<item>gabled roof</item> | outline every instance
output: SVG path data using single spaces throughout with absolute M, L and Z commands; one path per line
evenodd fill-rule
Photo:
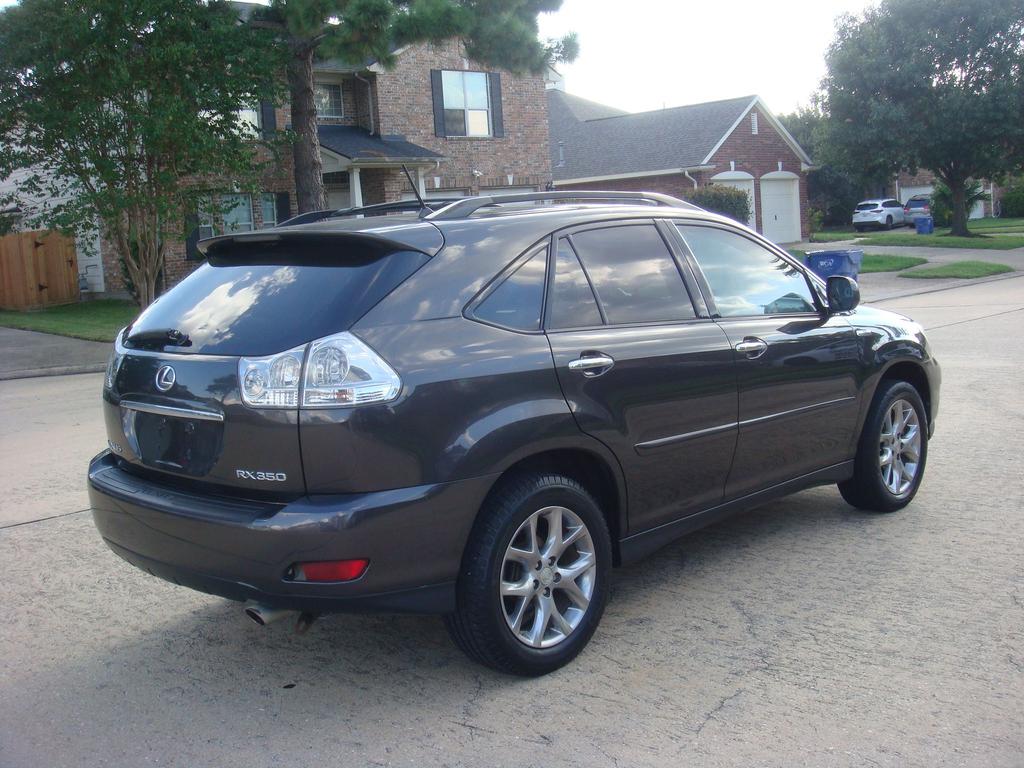
M 626 113 L 551 88 L 548 92 L 552 169 L 555 181 L 678 172 L 699 168 L 708 164 L 714 153 L 753 106 L 758 106 L 803 162 L 810 165 L 810 159 L 756 95 L 639 113 Z
M 319 144 L 326 149 L 355 161 L 411 161 L 441 159 L 445 156 L 434 151 L 407 141 L 401 137 L 384 137 L 374 136 L 364 129 L 356 127 L 336 125 L 317 125 Z

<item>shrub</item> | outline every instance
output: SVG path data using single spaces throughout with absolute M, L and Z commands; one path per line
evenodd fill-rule
M 1007 218 L 1014 217 L 1024 217 L 1024 180 L 1018 180 L 1006 188 L 1002 195 L 1000 215 Z
M 947 227 L 952 224 L 952 193 L 948 187 L 941 182 L 937 181 L 934 188 L 931 203 L 931 214 L 936 226 Z M 984 190 L 980 181 L 969 181 L 966 187 L 965 194 L 966 211 L 969 218 L 972 209 L 977 202 L 990 200 L 990 196 Z
M 739 189 L 722 185 L 712 184 L 695 189 L 686 196 L 689 201 L 710 212 L 718 213 L 733 219 L 745 225 L 751 219 L 750 201 L 745 191 Z

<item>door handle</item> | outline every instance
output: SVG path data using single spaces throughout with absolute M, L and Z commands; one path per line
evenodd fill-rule
M 598 354 L 599 355 L 583 356 L 568 363 L 568 367 L 570 371 L 575 371 L 582 372 L 584 376 L 592 377 L 604 372 L 611 368 L 614 364 L 614 359 L 606 355 Z
M 750 359 L 754 359 L 764 354 L 767 350 L 768 346 L 766 342 L 760 339 L 754 338 L 748 338 L 743 341 L 735 345 L 735 350 L 740 353 L 745 355 Z

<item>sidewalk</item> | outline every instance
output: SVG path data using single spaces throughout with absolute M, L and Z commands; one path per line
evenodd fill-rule
M 108 343 L 86 341 L 51 334 L 0 327 L 0 380 L 62 375 L 104 371 L 112 346 Z

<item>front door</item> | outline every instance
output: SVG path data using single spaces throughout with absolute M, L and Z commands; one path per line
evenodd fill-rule
M 702 301 L 691 302 L 691 292 L 699 295 L 688 266 L 671 252 L 658 228 L 651 221 L 623 226 L 588 228 L 557 239 L 545 324 L 561 387 L 581 429 L 606 444 L 620 461 L 626 479 L 629 507 L 629 530 L 622 535 L 635 533 L 720 503 L 736 443 L 737 400 L 732 348 L 724 331 L 708 317 Z
M 678 227 L 702 273 L 705 289 L 710 291 L 718 324 L 732 344 L 736 362 L 739 431 L 736 454 L 726 488 L 726 498 L 735 498 L 849 459 L 858 412 L 857 383 L 861 363 L 856 330 L 841 316 L 830 317 L 819 311 L 808 280 L 799 266 L 742 233 L 718 227 L 687 225 Z

